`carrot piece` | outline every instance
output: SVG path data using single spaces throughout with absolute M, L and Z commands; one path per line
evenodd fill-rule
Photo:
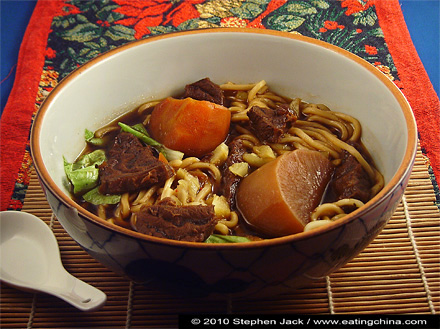
M 302 232 L 305 226 L 309 221 L 309 217 L 314 208 L 319 204 L 333 171 L 333 166 L 329 160 L 317 151 L 299 149 L 287 153 L 264 165 L 242 180 L 237 190 L 237 206 L 246 221 L 258 231 L 270 237 L 277 237 Z
M 162 152 L 160 152 L 158 158 L 158 160 L 166 164 L 168 164 L 168 161 L 165 156 Z
M 176 150 L 183 152 L 187 156 L 195 156 L 199 157 L 210 152 L 216 148 L 220 143 L 224 141 L 229 131 L 230 121 L 231 115 L 229 110 L 225 107 L 211 102 L 195 100 L 191 98 L 181 99 L 176 99 L 168 97 L 156 106 L 151 115 L 148 127 L 149 132 L 153 138 L 167 147 Z

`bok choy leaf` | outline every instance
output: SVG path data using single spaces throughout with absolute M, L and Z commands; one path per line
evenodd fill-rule
M 103 150 L 97 150 L 83 156 L 76 162 L 70 164 L 64 157 L 64 169 L 67 177 L 72 184 L 73 188 L 74 194 L 81 194 L 86 192 L 97 186 L 99 179 L 99 171 L 98 166 L 106 160 L 105 153 Z
M 205 241 L 205 243 L 236 243 L 247 242 L 251 242 L 251 240 L 245 237 L 239 236 L 234 236 L 228 235 L 230 236 L 217 234 L 211 234 Z
M 105 144 L 104 139 L 95 137 L 93 132 L 87 129 L 85 129 L 84 137 L 85 137 L 86 142 L 96 146 L 101 146 Z
M 104 195 L 99 192 L 99 187 L 94 188 L 83 195 L 83 199 L 86 201 L 95 205 L 106 204 L 118 204 L 121 199 L 121 195 Z

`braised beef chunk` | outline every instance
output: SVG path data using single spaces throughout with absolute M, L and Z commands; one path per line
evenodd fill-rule
M 232 209 L 235 208 L 235 197 L 239 182 L 241 181 L 241 177 L 234 174 L 228 168 L 235 163 L 243 162 L 243 155 L 245 152 L 245 148 L 241 139 L 237 139 L 229 143 L 229 152 L 228 157 L 222 169 L 222 180 L 224 195 Z
M 263 108 L 254 105 L 247 113 L 251 123 L 252 130 L 261 140 L 274 143 L 278 142 L 281 136 L 288 131 L 297 118 L 294 113 L 289 110 L 288 106 L 279 106 L 275 109 Z
M 150 146 L 145 146 L 140 142 L 138 138 L 129 133 L 121 132 L 116 136 L 115 141 L 108 154 L 108 159 L 99 168 L 100 182 L 101 184 L 99 189 L 102 194 L 119 194 L 138 190 L 148 188 L 157 183 L 163 183 L 167 179 L 173 175 L 173 169 L 168 165 L 158 160 L 154 155 Z
M 203 79 L 196 82 L 185 86 L 185 92 L 183 98 L 190 97 L 197 100 L 204 100 L 212 102 L 220 105 L 224 105 L 224 96 L 223 91 L 218 85 L 214 83 L 208 78 Z
M 217 220 L 214 215 L 214 206 L 210 205 L 207 206 L 199 205 L 177 206 L 175 202 L 170 198 L 166 198 L 155 205 L 142 208 L 137 215 L 137 220 L 136 225 L 139 232 L 149 235 L 164 238 L 183 241 L 200 242 L 204 241 L 213 233 Z
M 370 197 L 370 189 L 372 185 L 368 175 L 356 158 L 344 150 L 344 157 L 342 163 L 335 170 L 332 182 L 332 186 L 333 190 L 336 195 L 338 200 L 346 198 L 352 198 L 367 202 Z

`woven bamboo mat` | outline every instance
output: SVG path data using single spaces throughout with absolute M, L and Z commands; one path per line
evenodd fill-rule
M 419 149 L 410 182 L 401 203 L 389 223 L 378 237 L 357 257 L 340 270 L 328 277 L 296 292 L 270 299 L 247 301 L 211 301 L 181 298 L 149 290 L 133 283 L 109 271 L 83 251 L 67 234 L 52 214 L 34 172 L 22 210 L 39 216 L 53 229 L 60 247 L 63 264 L 70 273 L 104 291 L 108 297 L 106 305 L 98 311 L 86 313 L 77 310 L 66 303 L 48 295 L 25 293 L 2 284 L 1 291 L 1 328 L 8 328 L 148 328 L 177 327 L 178 314 L 189 313 L 282 314 L 428 314 L 440 312 L 440 215 L 424 158 Z

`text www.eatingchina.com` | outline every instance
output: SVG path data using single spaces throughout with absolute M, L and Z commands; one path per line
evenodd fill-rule
M 279 320 L 271 319 L 250 319 L 232 318 L 232 324 L 237 325 L 255 326 L 256 325 L 274 325 L 297 326 L 322 326 L 320 325 L 329 326 L 359 326 L 359 325 L 372 327 L 385 325 L 394 326 L 410 325 L 411 326 L 423 326 L 427 324 L 427 320 L 419 319 L 381 319 L 383 318 L 375 319 L 314 319 L 310 318 L 304 319 L 299 318 L 295 319 L 283 318 Z
M 395 327 L 406 328 L 414 328 L 423 329 L 438 328 L 439 320 L 438 316 L 383 316 L 317 316 L 298 315 L 292 316 L 280 315 L 270 316 L 251 316 L 229 315 L 225 316 L 217 315 L 187 315 L 179 315 L 179 328 L 209 327 L 210 328 L 239 328 L 243 327 L 264 328 L 273 327 L 271 328 L 290 327 L 319 328 L 391 328 Z

